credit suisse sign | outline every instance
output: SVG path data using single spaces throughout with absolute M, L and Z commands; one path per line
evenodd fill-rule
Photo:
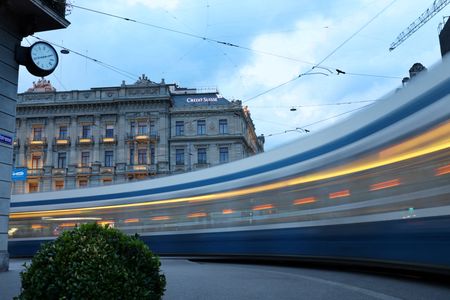
M 218 98 L 214 97 L 199 97 L 197 98 L 187 97 L 186 100 L 187 103 L 198 103 L 213 102 L 217 102 L 218 100 Z

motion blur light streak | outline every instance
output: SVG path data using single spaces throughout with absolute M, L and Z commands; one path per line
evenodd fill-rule
M 113 225 L 115 222 L 111 220 L 107 221 L 99 221 L 96 223 L 103 226 L 108 225 Z
M 317 200 L 313 197 L 308 197 L 306 198 L 298 199 L 293 201 L 293 204 L 296 205 L 300 205 L 305 204 L 317 202 L 315 201 Z
M 33 224 L 31 227 L 31 228 L 36 230 L 37 229 L 41 229 L 45 228 L 45 226 L 38 224 Z
M 86 211 L 131 207 L 136 207 L 166 204 L 171 204 L 194 201 L 208 201 L 234 197 L 273 190 L 326 179 L 329 179 L 362 171 L 364 171 L 415 158 L 435 152 L 450 148 L 450 137 L 441 135 L 442 131 L 450 129 L 450 121 L 445 124 L 432 130 L 440 139 L 426 146 L 421 149 L 408 151 L 410 152 L 396 154 L 391 157 L 386 157 L 379 160 L 378 155 L 346 165 L 347 166 L 335 168 L 327 171 L 319 172 L 304 176 L 265 185 L 225 192 L 221 192 L 205 195 L 181 198 L 126 204 L 92 207 L 88 207 L 73 209 L 51 210 L 23 212 L 12 212 L 9 219 L 14 219 L 28 217 L 51 216 L 57 216 L 65 214 L 69 215 Z
M 126 219 L 125 218 L 124 223 L 128 224 L 129 223 L 138 223 L 140 220 L 137 218 L 129 218 L 131 219 Z
M 78 224 L 74 223 L 63 223 L 58 226 L 62 227 L 74 227 Z
M 270 209 L 274 208 L 275 207 L 271 204 L 265 204 L 263 205 L 258 205 L 253 207 L 252 210 L 256 211 Z
M 443 166 L 436 169 L 436 174 L 434 175 L 439 176 L 446 174 L 449 174 L 450 172 L 450 163 L 449 165 Z
M 171 218 L 168 216 L 154 216 L 156 217 L 152 217 L 151 220 L 154 221 L 161 221 L 168 220 Z
M 206 217 L 207 215 L 208 214 L 201 212 L 197 212 L 199 213 L 192 213 L 188 215 L 188 218 L 193 218 L 202 217 Z
M 330 193 L 329 195 L 329 199 L 332 199 L 346 197 L 350 196 L 350 190 L 346 189 L 348 190 L 343 190 L 336 192 Z
M 8 246 L 11 257 L 33 255 L 40 244 L 71 228 L 63 228 L 58 221 L 40 217 L 101 217 L 119 229 L 128 234 L 138 234 L 158 254 L 176 255 L 270 257 L 275 259 L 282 257 L 323 260 L 331 258 L 347 262 L 378 263 L 443 269 L 450 275 L 450 185 L 446 177 L 438 176 L 448 172 L 450 152 L 450 95 L 450 59 L 434 72 L 430 70 L 405 87 L 396 91 L 351 119 L 274 151 L 257 155 L 242 161 L 173 176 L 117 185 L 48 193 L 36 193 L 12 196 L 10 227 L 18 229 L 9 236 Z M 31 224 L 38 224 L 49 227 L 33 231 Z M 127 225 L 129 219 L 140 219 L 139 223 Z M 90 222 L 79 220 L 76 224 Z
M 398 179 L 393 179 L 395 180 L 391 180 L 379 183 L 373 184 L 371 185 L 370 190 L 371 191 L 373 191 L 388 188 L 397 186 L 401 184 L 400 180 Z

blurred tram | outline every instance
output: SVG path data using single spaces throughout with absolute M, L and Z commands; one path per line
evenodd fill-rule
M 239 161 L 199 171 L 155 179 L 117 185 L 12 196 L 9 230 L 9 252 L 12 257 L 32 255 L 42 242 L 53 239 L 64 230 L 89 222 L 108 224 L 130 234 L 138 233 L 150 246 L 153 251 L 161 255 L 178 255 L 264 257 L 365 262 L 431 269 L 448 272 L 450 267 L 450 62 L 446 61 L 410 82 L 408 86 L 385 97 L 366 109 L 337 125 L 274 150 Z

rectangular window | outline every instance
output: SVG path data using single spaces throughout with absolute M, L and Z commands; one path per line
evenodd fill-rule
M 197 123 L 197 134 L 200 135 L 205 135 L 206 133 L 206 121 L 204 120 L 198 120 Z
M 55 182 L 55 190 L 60 190 L 64 189 L 64 181 L 62 180 L 58 180 L 56 181 Z
M 33 127 L 33 140 L 36 141 L 40 141 L 42 140 L 42 136 L 43 128 L 41 127 Z
M 156 136 L 157 133 L 156 132 L 155 122 L 154 121 L 150 121 L 150 135 L 155 136 Z
M 145 149 L 138 149 L 138 164 L 143 165 L 143 164 L 147 164 L 147 150 Z
M 155 164 L 155 147 L 152 143 L 150 146 L 150 162 L 151 164 Z
M 88 185 L 88 180 L 86 179 L 79 179 L 78 182 L 78 186 L 81 188 L 87 187 Z
M 198 164 L 206 164 L 207 162 L 207 155 L 206 148 L 198 148 L 197 154 L 198 158 Z
M 220 119 L 219 122 L 219 134 L 228 134 L 228 130 L 227 121 L 226 119 Z
M 90 164 L 90 152 L 82 152 L 81 155 L 81 166 L 84 167 L 88 167 Z
M 36 169 L 41 168 L 41 155 L 39 155 L 33 154 L 32 157 L 32 169 Z
M 58 158 L 57 167 L 60 168 L 65 168 L 66 166 L 66 152 L 59 152 L 58 154 Z
M 136 134 L 135 129 L 135 121 L 131 121 L 130 124 L 130 135 L 133 136 Z
M 107 150 L 109 151 L 105 151 L 105 164 L 104 162 L 105 167 L 112 167 L 113 165 L 113 151 Z
M 184 149 L 176 149 L 176 165 L 184 165 Z
M 183 136 L 184 134 L 184 121 L 176 121 L 175 128 L 175 135 L 178 136 Z
M 29 182 L 28 184 L 28 188 L 30 193 L 37 192 L 39 191 L 39 187 L 38 182 Z
M 219 160 L 220 163 L 227 163 L 229 160 L 229 156 L 228 147 L 220 147 L 219 151 L 220 155 Z
M 82 138 L 91 138 L 91 125 L 83 125 L 82 128 Z
M 129 165 L 134 165 L 134 164 L 135 149 L 134 148 L 130 148 L 130 152 L 128 153 L 130 153 L 129 160 Z
M 138 135 L 147 135 L 147 123 L 145 122 L 139 122 L 138 125 Z
M 105 133 L 105 137 L 109 138 L 113 138 L 114 136 L 114 125 L 107 125 L 106 128 Z
M 60 126 L 59 129 L 59 139 L 66 139 L 68 135 L 68 130 L 67 126 Z

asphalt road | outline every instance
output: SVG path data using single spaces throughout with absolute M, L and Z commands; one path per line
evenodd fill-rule
M 385 300 L 398 299 L 422 299 L 429 300 L 450 299 L 450 285 L 439 284 L 426 281 L 422 278 L 395 277 L 333 269 L 322 269 L 280 266 L 226 263 L 202 262 L 191 261 L 183 258 L 162 258 L 162 269 L 167 279 L 167 285 L 164 300 L 200 300 L 243 299 L 247 300 L 254 299 L 262 300 L 269 299 L 306 299 L 310 300 L 321 299 L 343 300 L 362 299 L 381 299 Z M 11 260 L 9 272 L 0 273 L 0 300 L 9 299 L 18 294 L 20 290 L 19 272 L 22 268 L 23 260 Z
M 194 299 L 198 300 L 205 299 L 256 299 L 260 300 L 269 299 L 306 299 L 310 300 L 319 299 L 381 299 L 385 300 L 402 299 L 424 299 L 428 300 L 441 299 L 450 299 L 450 286 L 434 284 L 420 279 L 388 277 L 373 274 L 349 272 L 337 270 L 332 270 L 277 266 L 202 262 L 189 261 L 185 259 L 162 259 L 162 268 L 167 278 L 167 289 L 164 300 L 180 299 L 187 300 Z

